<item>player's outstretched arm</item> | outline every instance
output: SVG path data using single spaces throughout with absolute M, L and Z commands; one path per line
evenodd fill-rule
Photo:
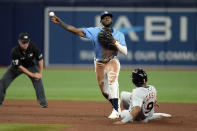
M 51 15 L 51 20 L 53 23 L 61 25 L 64 29 L 68 31 L 73 33 L 82 37 L 85 37 L 85 35 L 81 29 L 79 28 L 75 28 L 74 26 L 67 24 L 60 19 L 60 18 L 55 15 L 53 15 L 52 17 Z

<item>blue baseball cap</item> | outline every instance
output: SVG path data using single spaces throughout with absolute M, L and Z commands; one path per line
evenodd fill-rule
M 101 13 L 100 18 L 102 19 L 106 16 L 110 16 L 112 19 L 113 16 L 110 12 L 106 11 L 105 11 Z

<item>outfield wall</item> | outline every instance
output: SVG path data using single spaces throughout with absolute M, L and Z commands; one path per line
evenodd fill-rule
M 63 19 L 66 23 L 75 25 L 77 27 L 91 27 L 100 25 L 100 20 L 99 13 L 104 10 L 109 10 L 114 14 L 113 21 L 113 27 L 119 30 L 124 33 L 128 49 L 128 56 L 119 55 L 119 58 L 123 66 L 124 65 L 162 65 L 160 66 L 179 65 L 186 66 L 190 65 L 194 66 L 197 65 L 197 9 L 193 8 L 102 8 L 80 7 L 71 8 L 67 7 L 49 7 L 45 9 L 45 63 L 47 66 L 58 65 L 70 65 L 75 64 L 79 65 L 86 64 L 92 64 L 93 62 L 94 54 L 93 43 L 90 41 L 74 35 L 69 32 L 67 32 L 63 29 L 50 21 L 48 14 L 50 11 L 54 11 L 56 15 Z
M 1 38 L 0 59 L 0 66 L 6 66 L 10 64 L 10 49 L 17 44 L 17 37 L 20 32 L 29 32 L 34 43 L 35 41 L 45 56 L 45 65 L 69 65 L 73 66 L 82 65 L 93 64 L 92 57 L 93 57 L 92 44 L 88 41 L 68 33 L 51 23 L 47 22 L 49 19 L 47 14 L 50 9 L 58 8 L 62 10 L 55 12 L 61 17 L 69 23 L 70 22 L 78 27 L 89 26 L 98 26 L 98 16 L 101 10 L 108 9 L 114 13 L 114 27 L 124 32 L 126 37 L 129 53 L 127 57 L 119 56 L 122 64 L 127 66 L 131 65 L 160 66 L 166 66 L 170 65 L 177 66 L 196 66 L 196 53 L 197 49 L 196 38 L 196 29 L 197 31 L 196 22 L 196 12 L 197 2 L 193 0 L 179 0 L 179 3 L 175 0 L 125 0 L 123 1 L 113 0 L 113 2 L 109 0 L 66 0 L 27 0 L 29 1 L 21 0 L 0 0 L 0 11 L 4 13 L 0 14 L 1 19 L 0 23 L 1 29 L 0 34 Z M 47 28 L 58 33 L 54 35 L 53 32 L 47 33 Z M 67 44 L 69 47 L 65 47 L 64 41 L 72 44 Z M 82 7 L 87 10 L 81 11 Z M 84 18 L 88 18 L 87 22 Z M 54 45 L 50 43 L 55 43 Z

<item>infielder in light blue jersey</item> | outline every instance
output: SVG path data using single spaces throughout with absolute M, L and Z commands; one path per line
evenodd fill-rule
M 57 15 L 51 16 L 52 21 L 55 23 L 60 25 L 66 30 L 82 37 L 90 39 L 92 41 L 94 45 L 95 59 L 95 68 L 98 84 L 103 95 L 107 100 L 109 100 L 112 105 L 113 109 L 111 114 L 110 114 L 108 118 L 113 119 L 119 118 L 121 110 L 120 111 L 119 96 L 119 89 L 118 78 L 120 69 L 120 65 L 119 61 L 116 56 L 117 56 L 118 52 L 123 53 L 121 54 L 127 55 L 127 49 L 124 34 L 115 29 L 111 28 L 112 22 L 112 14 L 106 11 L 101 14 L 101 19 L 100 21 L 103 26 L 101 27 L 80 28 L 76 28 L 61 21 L 61 19 L 56 16 Z M 102 43 L 99 38 L 99 34 L 103 29 L 107 30 L 106 29 L 111 31 L 110 35 L 112 39 L 112 41 L 108 44 L 111 46 L 107 46 Z
M 84 33 L 85 33 L 85 37 L 93 41 L 94 47 L 94 49 L 96 60 L 103 60 L 102 53 L 103 49 L 99 42 L 98 41 L 98 34 L 102 29 L 102 27 L 91 27 L 89 28 L 81 28 Z M 124 34 L 117 30 L 113 28 L 113 32 L 112 34 L 114 38 L 114 39 L 119 41 L 121 45 L 126 47 L 126 44 Z M 114 56 L 117 56 L 118 52 L 117 50 L 114 54 Z

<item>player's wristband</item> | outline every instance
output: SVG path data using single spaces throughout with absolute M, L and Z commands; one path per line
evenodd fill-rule
M 120 43 L 120 41 L 116 41 L 115 44 L 117 48 L 122 54 L 127 55 L 127 50 L 126 46 L 122 46 Z

